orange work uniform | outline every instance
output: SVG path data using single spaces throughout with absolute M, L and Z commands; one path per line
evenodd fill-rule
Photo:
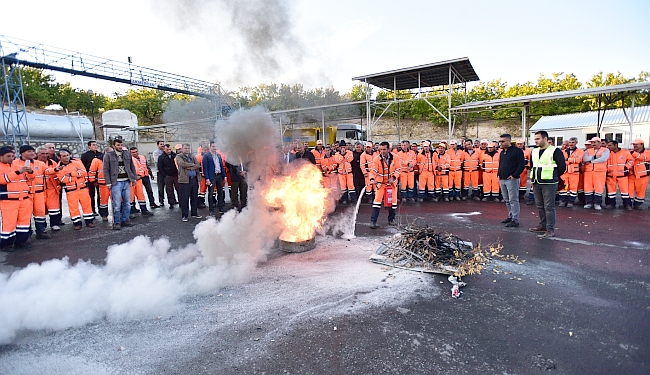
M 480 158 L 483 175 L 483 188 L 484 200 L 488 199 L 491 197 L 498 198 L 500 185 L 497 173 L 500 159 L 500 153 L 496 149 L 493 155 L 488 152 L 482 153 Z
M 360 155 L 360 164 L 362 172 L 363 173 L 366 186 L 365 189 L 365 194 L 369 198 L 376 189 L 376 185 L 370 184 L 370 179 L 369 174 L 372 163 L 374 159 L 378 153 L 373 151 L 369 152 L 365 151 Z
M 561 177 L 565 184 L 565 188 L 559 192 L 560 200 L 563 204 L 574 204 L 577 198 L 579 183 L 580 182 L 581 168 L 584 156 L 584 150 L 577 148 L 573 150 L 569 148 L 562 151 L 564 155 L 566 164 L 566 171 Z
M 380 153 L 373 161 L 369 172 L 371 183 L 379 183 L 372 206 L 371 222 L 376 223 L 381 208 L 383 204 L 385 194 L 391 178 L 394 180 L 391 186 L 392 193 L 391 198 L 392 202 L 389 211 L 388 219 L 389 223 L 393 223 L 395 219 L 397 204 L 397 182 L 399 179 L 400 169 L 393 155 L 389 153 L 385 159 Z
M 524 197 L 527 190 L 527 185 L 528 173 L 531 162 L 532 149 L 528 148 L 523 149 L 524 155 L 525 167 L 520 176 L 520 181 L 519 192 L 520 196 Z
M 34 171 L 33 178 L 28 180 L 28 184 L 30 189 L 30 197 L 33 206 L 32 210 L 37 234 L 38 233 L 46 233 L 46 210 L 45 179 L 45 175 L 47 167 L 43 162 L 36 160 L 30 160 L 30 168 Z M 12 167 L 18 170 L 25 165 L 25 161 L 20 159 L 15 159 L 12 164 Z M 30 236 L 31 234 L 31 226 L 30 228 Z
M 2 218 L 2 222 L 0 232 L 0 247 L 5 249 L 14 245 L 20 245 L 26 243 L 30 236 L 29 232 L 30 228 L 33 206 L 30 196 L 30 188 L 27 180 L 33 179 L 34 173 L 18 173 L 18 168 L 9 164 L 0 163 L 0 211 Z
M 435 179 L 436 163 L 434 153 L 430 151 L 426 153 L 424 150 L 418 154 L 417 159 L 419 172 L 418 189 L 418 199 L 422 201 L 425 197 L 425 192 L 431 200 L 434 198 L 435 186 Z
M 450 149 L 446 151 L 447 159 L 449 163 L 449 185 L 450 193 L 456 197 L 460 201 L 460 195 L 462 187 L 461 183 L 463 174 L 462 168 L 462 164 L 464 156 L 464 150 L 459 150 Z
M 324 187 L 332 189 L 338 189 L 338 180 L 337 169 L 335 161 L 333 156 L 328 157 L 322 157 L 320 167 L 323 174 L 323 181 Z
M 449 191 L 449 158 L 445 151 L 444 155 L 437 152 L 434 155 L 434 161 L 436 165 L 435 180 L 435 192 L 437 196 L 436 201 L 442 195 L 448 199 Z
M 89 195 L 87 191 L 87 172 L 81 161 L 76 159 L 71 159 L 67 165 L 60 164 L 64 167 L 56 173 L 62 186 L 66 193 L 71 220 L 77 230 L 82 226 L 82 214 L 86 225 L 90 227 L 94 226 L 93 222 L 94 216 Z M 81 205 L 81 211 L 78 209 Z
M 205 197 L 208 187 L 205 178 L 201 178 L 199 183 L 198 200 L 198 206 L 205 206 Z M 203 151 L 201 147 L 199 147 L 195 156 L 199 164 L 202 166 L 203 155 Z M 138 196 L 138 200 L 142 207 L 143 202 L 146 208 L 146 202 L 143 197 L 142 201 Z M 139 163 L 143 164 L 146 170 L 146 163 L 142 163 L 142 159 Z M 196 173 L 202 173 L 202 168 Z M 139 180 L 135 183 L 139 182 L 142 186 L 142 181 Z M 140 159 L 144 157 L 143 155 L 139 155 Z M 133 188 L 132 190 L 132 200 L 133 198 Z M 150 204 L 154 204 L 151 201 Z
M 142 177 L 135 181 L 131 186 L 131 205 L 133 209 L 135 206 L 135 200 L 137 199 L 142 211 L 145 212 L 147 211 L 142 178 L 148 176 L 148 171 L 145 164 L 143 164 L 141 159 L 132 157 L 132 161 L 136 171 L 136 175 Z
M 472 149 L 470 154 L 466 149 L 463 153 L 462 166 L 463 164 L 463 188 L 465 197 L 469 197 L 470 184 L 472 187 L 472 197 L 478 198 L 480 191 L 479 175 L 480 171 L 480 154 L 476 149 Z
M 102 218 L 107 218 L 109 213 L 108 207 L 111 191 L 106 185 L 103 168 L 103 160 L 98 158 L 94 158 L 89 169 L 88 174 L 89 181 L 91 184 L 95 184 L 99 185 L 100 202 L 99 207 L 99 213 Z
M 334 156 L 334 160 L 337 166 L 337 171 L 339 179 L 340 188 L 343 194 L 343 199 L 346 203 L 348 201 L 348 197 L 354 201 L 356 198 L 354 197 L 355 189 L 353 181 L 352 168 L 351 164 L 353 160 L 353 152 L 348 151 L 343 155 L 338 153 Z
M 634 208 L 640 209 L 644 201 L 650 173 L 650 150 L 642 149 L 641 152 L 632 151 L 631 155 L 634 161 L 633 166 L 633 174 L 630 175 L 629 182 L 629 191 L 631 198 L 633 194 L 634 202 L 633 201 Z
M 415 152 L 409 149 L 407 152 L 400 150 L 397 154 L 398 167 L 400 168 L 400 191 L 402 199 L 410 198 L 414 198 L 414 181 L 415 173 L 414 169 L 417 162 L 417 156 Z
M 318 146 L 312 150 L 311 151 L 314 157 L 316 162 L 316 166 L 320 168 L 322 159 L 324 158 L 324 149 L 321 145 L 321 149 L 319 150 L 318 151 Z
M 592 148 L 587 149 L 585 153 L 587 160 L 592 162 L 585 164 L 584 181 L 584 185 L 585 201 L 586 205 L 601 205 L 606 181 L 607 165 L 608 149 L 604 147 L 600 147 L 597 151 Z
M 59 164 L 52 159 L 48 159 L 46 165 L 47 167 L 45 173 L 45 200 L 46 208 L 50 221 L 50 226 L 58 226 L 61 222 L 62 215 L 61 210 L 61 203 L 60 199 L 61 189 L 60 183 L 58 179 L 56 171 L 53 169 Z
M 624 149 L 620 149 L 616 152 L 611 151 L 607 163 L 607 171 L 606 184 L 607 194 L 605 200 L 605 204 L 613 208 L 616 206 L 616 201 L 617 185 L 620 192 L 624 207 L 628 207 L 632 208 L 631 199 L 629 195 L 629 182 L 628 177 L 633 166 L 634 161 L 629 151 Z

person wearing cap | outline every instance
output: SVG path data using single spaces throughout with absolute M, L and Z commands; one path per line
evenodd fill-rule
M 501 150 L 499 157 L 498 171 L 497 173 L 500 187 L 508 212 L 508 217 L 502 221 L 508 227 L 518 227 L 520 211 L 519 196 L 520 177 L 525 167 L 524 152 L 519 148 L 511 144 L 511 134 L 502 134 L 499 141 Z
M 161 172 L 162 181 L 159 180 L 158 183 L 164 183 L 168 202 L 169 204 L 169 209 L 173 209 L 178 202 L 176 195 L 177 193 L 180 197 L 180 188 L 178 184 L 178 168 L 175 161 L 176 153 L 172 152 L 171 146 L 165 143 L 163 151 L 157 162 L 159 172 Z
M 12 162 L 12 166 L 18 171 L 29 162 L 29 166 L 34 172 L 33 179 L 28 180 L 28 184 L 30 188 L 30 196 L 33 206 L 33 213 L 37 239 L 51 239 L 50 235 L 46 233 L 46 214 L 45 191 L 45 175 L 47 168 L 46 164 L 40 161 L 35 159 L 36 155 L 34 147 L 28 145 L 24 145 L 19 148 L 20 159 L 16 159 Z
M 397 154 L 396 160 L 400 169 L 400 192 L 402 203 L 406 202 L 407 200 L 414 201 L 414 178 L 415 174 L 414 169 L 417 157 L 410 147 L 410 143 L 407 139 L 401 142 L 401 146 Z
M 98 150 L 98 146 L 96 140 L 91 140 L 87 142 L 88 150 L 81 155 L 80 159 L 88 172 L 93 159 L 98 158 L 104 155 Z M 100 196 L 99 198 L 99 187 L 90 185 L 88 189 L 89 194 L 91 198 L 91 202 L 93 213 L 97 217 L 97 208 L 99 205 Z
M 474 148 L 472 140 L 470 139 L 465 141 L 464 146 L 462 163 L 463 167 L 463 189 L 462 200 L 467 200 L 470 196 L 475 200 L 480 200 L 479 172 L 480 166 L 480 156 L 477 148 Z M 470 195 L 470 184 L 473 190 Z
M 324 155 L 324 151 L 323 142 L 322 140 L 317 140 L 316 143 L 316 147 L 310 152 L 313 154 L 315 161 L 316 166 L 320 169 L 321 167 L 321 161 Z
M 560 202 L 557 206 L 572 208 L 576 201 L 582 165 L 584 157 L 584 151 L 576 147 L 578 141 L 577 137 L 571 137 L 568 141 L 568 148 L 563 151 L 566 164 L 566 172 L 561 177 L 562 181 L 564 182 L 565 186 L 559 193 Z
M 337 166 L 337 171 L 339 178 L 339 182 L 342 195 L 341 199 L 344 204 L 348 204 L 349 200 L 356 201 L 354 182 L 352 172 L 353 153 L 348 151 L 346 143 L 342 140 L 340 143 L 340 148 L 338 153 L 334 157 L 334 161 Z
M 444 199 L 445 201 L 449 201 L 449 166 L 448 155 L 446 155 L 447 149 L 447 142 L 443 140 L 438 145 L 434 153 L 434 161 L 436 168 L 434 182 L 435 180 L 435 186 L 434 190 L 435 192 L 434 202 L 438 202 L 440 199 Z
M 463 172 L 462 169 L 462 164 L 464 157 L 464 150 L 457 148 L 457 141 L 454 139 L 449 142 L 450 147 L 447 151 L 449 166 L 449 191 L 450 199 L 452 200 L 461 201 L 462 181 Z
M 588 149 L 583 158 L 585 165 L 584 182 L 585 204 L 584 209 L 593 208 L 597 210 L 601 210 L 602 198 L 605 188 L 607 169 L 607 161 L 609 157 L 609 149 L 602 147 L 601 139 L 597 137 L 592 137 L 591 142 L 594 148 Z
M 620 192 L 623 203 L 623 209 L 632 210 L 632 203 L 628 192 L 629 184 L 628 175 L 633 166 L 634 161 L 629 151 L 621 148 L 616 140 L 610 140 L 606 143 L 610 153 L 607 163 L 606 192 L 605 203 L 604 209 L 616 209 L 616 203 L 617 185 Z
M 555 236 L 555 224 L 556 220 L 555 201 L 555 197 L 560 176 L 564 174 L 566 167 L 564 155 L 559 148 L 552 146 L 548 143 L 548 133 L 542 130 L 536 132 L 534 138 L 537 148 L 533 149 L 531 159 L 531 181 L 536 205 L 538 209 L 540 221 L 539 225 L 534 228 L 530 228 L 529 231 L 539 233 L 538 238 L 547 238 Z
M 374 184 L 370 184 L 370 179 L 369 175 L 372 162 L 378 153 L 373 150 L 373 142 L 369 141 L 365 143 L 365 148 L 363 152 L 360 157 L 360 164 L 362 172 L 364 177 L 365 195 L 364 200 L 368 202 L 372 201 L 372 196 L 376 188 Z
M 123 147 L 122 140 L 118 138 L 113 140 L 113 151 L 105 154 L 103 161 L 104 163 L 103 168 L 106 185 L 111 191 L 111 198 L 113 209 L 113 230 L 119 230 L 123 227 L 130 227 L 131 223 L 129 222 L 130 210 L 130 202 L 131 184 L 137 180 L 137 177 L 131 154 L 127 148 Z M 168 189 L 168 194 L 169 198 L 173 197 L 173 194 L 170 195 Z M 159 160 L 159 167 L 161 163 Z
M 370 182 L 376 186 L 377 190 L 373 201 L 371 217 L 371 223 L 370 228 L 374 229 L 378 228 L 377 221 L 382 205 L 386 205 L 390 201 L 388 220 L 389 226 L 396 226 L 396 209 L 398 204 L 397 199 L 397 182 L 399 179 L 400 169 L 397 162 L 394 160 L 394 156 L 389 151 L 389 142 L 381 142 L 379 155 L 373 161 L 370 171 Z M 391 187 L 392 193 L 390 197 L 384 197 L 388 190 L 387 186 Z
M 650 150 L 645 149 L 643 139 L 635 139 L 632 144 L 633 149 L 631 155 L 634 161 L 632 170 L 633 174 L 630 175 L 629 182 L 629 190 L 630 196 L 634 199 L 632 208 L 640 210 L 644 202 L 647 188 L 650 171 Z
M 34 178 L 34 171 L 30 166 L 24 165 L 18 169 L 13 163 L 15 159 L 15 152 L 13 148 L 5 146 L 0 148 L 0 189 L 0 212 L 2 219 L 0 234 L 0 249 L 7 252 L 11 252 L 17 249 L 29 248 L 31 246 L 28 242 L 30 235 L 30 229 L 33 206 L 30 196 L 30 189 L 28 181 Z
M 490 142 L 487 147 L 487 150 L 480 155 L 480 163 L 483 173 L 482 172 L 483 180 L 483 201 L 485 202 L 492 199 L 496 202 L 499 202 L 499 181 L 498 174 L 500 154 L 496 146 L 496 142 Z
M 419 172 L 418 189 L 418 202 L 423 202 L 425 197 L 425 193 L 427 194 L 429 199 L 433 200 L 435 191 L 435 178 L 436 164 L 434 152 L 431 149 L 431 145 L 430 141 L 424 141 L 422 144 L 422 149 L 417 158 Z
M 59 154 L 60 163 L 54 169 L 66 195 L 70 217 L 73 223 L 75 230 L 80 230 L 84 221 L 87 228 L 95 228 L 94 217 L 91 204 L 90 197 L 87 191 L 87 172 L 83 164 L 80 160 L 73 158 L 69 150 L 65 149 L 60 149 Z M 120 142 L 120 138 L 113 141 Z M 126 204 L 128 207 L 128 200 Z

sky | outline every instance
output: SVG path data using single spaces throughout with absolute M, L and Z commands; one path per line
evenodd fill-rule
M 467 0 L 463 1 L 414 0 L 393 1 L 309 0 L 116 0 L 109 2 L 70 0 L 49 1 L 32 0 L 28 2 L 5 2 L 0 7 L 4 16 L 0 16 L 0 35 L 16 38 L 125 62 L 130 55 L 134 64 L 162 71 L 219 83 L 228 91 L 238 91 L 240 87 L 272 83 L 301 84 L 306 88 L 333 87 L 342 93 L 349 92 L 354 83 L 353 77 L 463 57 L 468 57 L 482 82 L 501 79 L 511 85 L 536 80 L 541 73 L 549 76 L 554 72 L 573 73 L 583 82 L 598 72 L 619 72 L 628 77 L 636 76 L 642 71 L 650 71 L 650 0 L 593 1 L 549 0 L 536 2 Z M 57 82 L 72 82 L 73 87 L 108 94 L 128 90 L 130 86 L 56 73 Z

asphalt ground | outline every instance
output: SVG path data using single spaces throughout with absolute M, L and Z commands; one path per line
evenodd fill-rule
M 523 264 L 497 260 L 479 275 L 463 277 L 467 284 L 460 299 L 450 297 L 451 284 L 442 276 L 389 268 L 369 262 L 368 256 L 398 230 L 386 226 L 386 210 L 381 212 L 379 229 L 369 229 L 370 205 L 361 205 L 356 227 L 357 238 L 348 241 L 330 236 L 317 236 L 318 248 L 302 254 L 285 254 L 274 248 L 244 283 L 223 287 L 209 294 L 186 296 L 181 312 L 157 318 L 112 322 L 106 320 L 55 332 L 21 332 L 11 343 L 0 346 L 0 374 L 52 373 L 181 374 L 354 374 L 402 373 L 409 374 L 532 374 L 549 372 L 559 374 L 650 374 L 650 211 L 604 211 L 558 208 L 556 238 L 539 239 L 527 229 L 539 224 L 535 206 L 522 205 L 520 228 L 506 228 L 499 222 L 508 215 L 504 203 L 468 202 L 408 203 L 399 206 L 399 223 L 420 222 L 476 243 L 504 245 L 501 253 L 517 255 Z M 156 209 L 154 217 L 134 219 L 134 226 L 117 232 L 99 220 L 97 228 L 76 231 L 68 224 L 49 241 L 35 241 L 32 250 L 0 254 L 0 265 L 5 273 L 56 258 L 69 257 L 72 264 L 81 258 L 102 266 L 108 245 L 126 242 L 143 233 L 152 238 L 167 237 L 175 249 L 193 242 L 192 232 L 198 220 L 182 223 L 179 209 Z M 339 207 L 336 212 L 346 215 L 350 207 Z

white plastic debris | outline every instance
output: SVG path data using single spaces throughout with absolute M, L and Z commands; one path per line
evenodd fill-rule
M 451 294 L 453 298 L 459 298 L 462 293 L 459 288 L 467 285 L 466 283 L 458 280 L 458 278 L 452 275 L 448 277 L 448 281 L 453 284 L 452 288 L 451 289 Z

